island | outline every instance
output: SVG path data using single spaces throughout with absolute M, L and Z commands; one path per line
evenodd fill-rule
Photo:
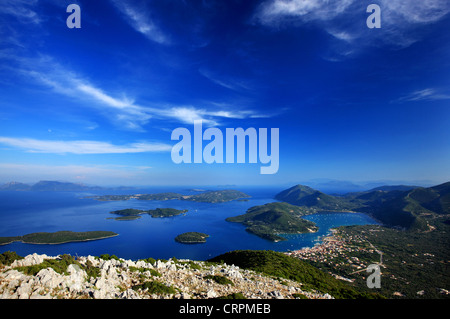
M 134 199 L 141 200 L 156 200 L 160 201 L 175 200 L 182 200 L 199 202 L 214 203 L 220 203 L 227 202 L 235 200 L 240 200 L 252 197 L 242 192 L 235 190 L 221 190 L 219 191 L 206 191 L 198 194 L 192 195 L 185 195 L 177 193 L 171 192 L 148 194 L 117 195 L 110 195 L 88 196 L 83 198 L 90 199 L 94 199 L 100 201 L 117 201 Z
M 116 220 L 132 220 L 141 218 L 142 217 L 139 215 L 146 214 L 150 215 L 154 218 L 159 218 L 176 216 L 187 212 L 189 210 L 180 210 L 172 208 L 158 208 L 151 210 L 143 210 L 127 208 L 128 209 L 124 209 L 110 212 L 110 214 L 120 215 L 120 217 L 113 218 Z
M 186 232 L 175 237 L 175 241 L 180 243 L 187 244 L 192 244 L 205 243 L 207 238 L 210 236 L 206 234 L 198 232 Z
M 159 218 L 176 216 L 187 212 L 189 210 L 180 210 L 172 208 L 157 208 L 153 210 L 149 210 L 146 212 L 154 218 Z
M 318 227 L 312 222 L 300 217 L 306 213 L 302 208 L 287 203 L 275 202 L 249 208 L 245 214 L 227 218 L 226 221 L 241 223 L 247 226 L 246 231 L 268 240 L 276 242 L 285 240 L 287 239 L 278 234 L 292 234 L 314 232 L 318 230 Z
M 0 245 L 4 245 L 12 243 L 17 241 L 22 242 L 28 244 L 60 244 L 72 242 L 88 241 L 95 240 L 103 239 L 113 237 L 119 235 L 111 231 L 88 231 L 84 232 L 62 231 L 58 231 L 56 232 L 40 232 L 27 234 L 22 236 L 4 237 L 0 237 Z

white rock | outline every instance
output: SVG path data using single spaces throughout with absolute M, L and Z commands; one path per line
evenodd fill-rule
M 218 296 L 214 289 L 211 289 L 207 291 L 206 297 L 209 298 L 216 298 Z
M 166 269 L 170 271 L 175 271 L 177 270 L 177 266 L 174 264 L 170 264 L 166 266 Z
M 67 287 L 68 287 L 71 292 L 73 291 L 78 292 L 85 288 L 84 287 L 85 280 L 87 277 L 87 273 L 77 265 L 73 264 L 72 264 L 68 266 L 67 271 L 70 275 L 68 277 L 65 282 Z
M 86 259 L 86 264 L 88 260 L 92 265 L 92 266 L 97 267 L 99 263 L 98 258 L 97 260 L 94 256 L 88 255 Z
M 144 261 L 140 260 L 136 262 L 136 267 L 139 268 L 148 268 L 147 263 Z
M 12 270 L 8 270 L 5 274 L 5 279 L 10 281 L 13 280 L 23 280 L 28 277 L 27 276 L 23 274 L 23 273 L 13 269 Z
M 51 268 L 41 269 L 36 275 L 35 278 L 39 283 L 45 287 L 52 288 L 52 289 L 58 287 L 63 281 L 63 276 L 57 273 Z
M 140 297 L 138 293 L 131 289 L 127 289 L 126 291 L 122 292 L 119 296 L 119 298 L 124 299 L 140 299 Z
M 20 300 L 21 299 L 29 299 L 30 293 L 31 295 L 32 289 L 31 284 L 27 282 L 28 283 L 23 283 L 17 288 L 16 292 Z

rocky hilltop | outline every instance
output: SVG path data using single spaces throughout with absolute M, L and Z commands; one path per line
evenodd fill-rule
M 302 283 L 285 279 L 275 278 L 255 271 L 224 263 L 171 259 L 167 261 L 150 259 L 134 261 L 105 255 L 99 257 L 89 256 L 75 258 L 69 255 L 51 256 L 34 254 L 21 258 L 11 258 L 5 262 L 5 252 L 0 261 L 0 299 L 199 299 L 218 298 L 287 299 L 297 298 L 326 299 L 333 298 L 328 294 L 310 290 L 306 291 L 302 289 Z

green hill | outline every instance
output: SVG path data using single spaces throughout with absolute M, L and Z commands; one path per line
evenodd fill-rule
M 297 185 L 277 194 L 275 198 L 281 201 L 289 203 L 295 205 L 300 206 L 313 207 L 322 210 L 339 211 L 346 210 L 350 210 L 356 207 L 349 202 L 344 198 L 328 195 L 319 191 L 303 185 Z
M 380 295 L 360 291 L 346 283 L 340 281 L 328 274 L 305 262 L 278 252 L 268 251 L 239 250 L 226 253 L 213 258 L 208 261 L 217 262 L 224 262 L 228 264 L 233 264 L 245 269 L 249 269 L 263 273 L 267 275 L 282 278 L 298 281 L 303 284 L 303 289 L 315 290 L 323 293 L 327 293 L 336 298 L 350 299 L 361 298 L 378 298 Z
M 422 230 L 424 231 L 429 229 L 429 225 L 428 221 L 439 216 L 450 214 L 450 181 L 443 184 L 428 188 L 420 187 L 382 187 L 368 191 L 351 193 L 340 197 L 325 194 L 306 186 L 298 185 L 281 192 L 275 196 L 276 199 L 317 211 L 339 211 L 352 210 L 367 213 L 387 226 L 392 227 L 398 227 L 406 229 Z
M 277 234 L 304 233 L 318 230 L 314 223 L 301 218 L 301 216 L 305 214 L 304 210 L 299 207 L 285 203 L 275 202 L 249 208 L 245 214 L 225 219 L 230 222 L 235 222 L 242 223 L 247 226 L 247 231 L 263 238 L 274 241 L 287 240 Z

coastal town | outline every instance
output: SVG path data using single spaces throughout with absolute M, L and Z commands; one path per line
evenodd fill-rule
M 309 248 L 305 248 L 298 250 L 290 251 L 285 254 L 302 260 L 306 260 L 328 272 L 336 278 L 344 281 L 353 282 L 357 279 L 357 274 L 362 273 L 365 280 L 364 272 L 370 264 L 377 264 L 383 267 L 382 259 L 383 253 L 376 248 L 366 239 L 361 235 L 350 235 L 334 228 L 331 235 L 326 237 L 322 238 L 321 243 Z

